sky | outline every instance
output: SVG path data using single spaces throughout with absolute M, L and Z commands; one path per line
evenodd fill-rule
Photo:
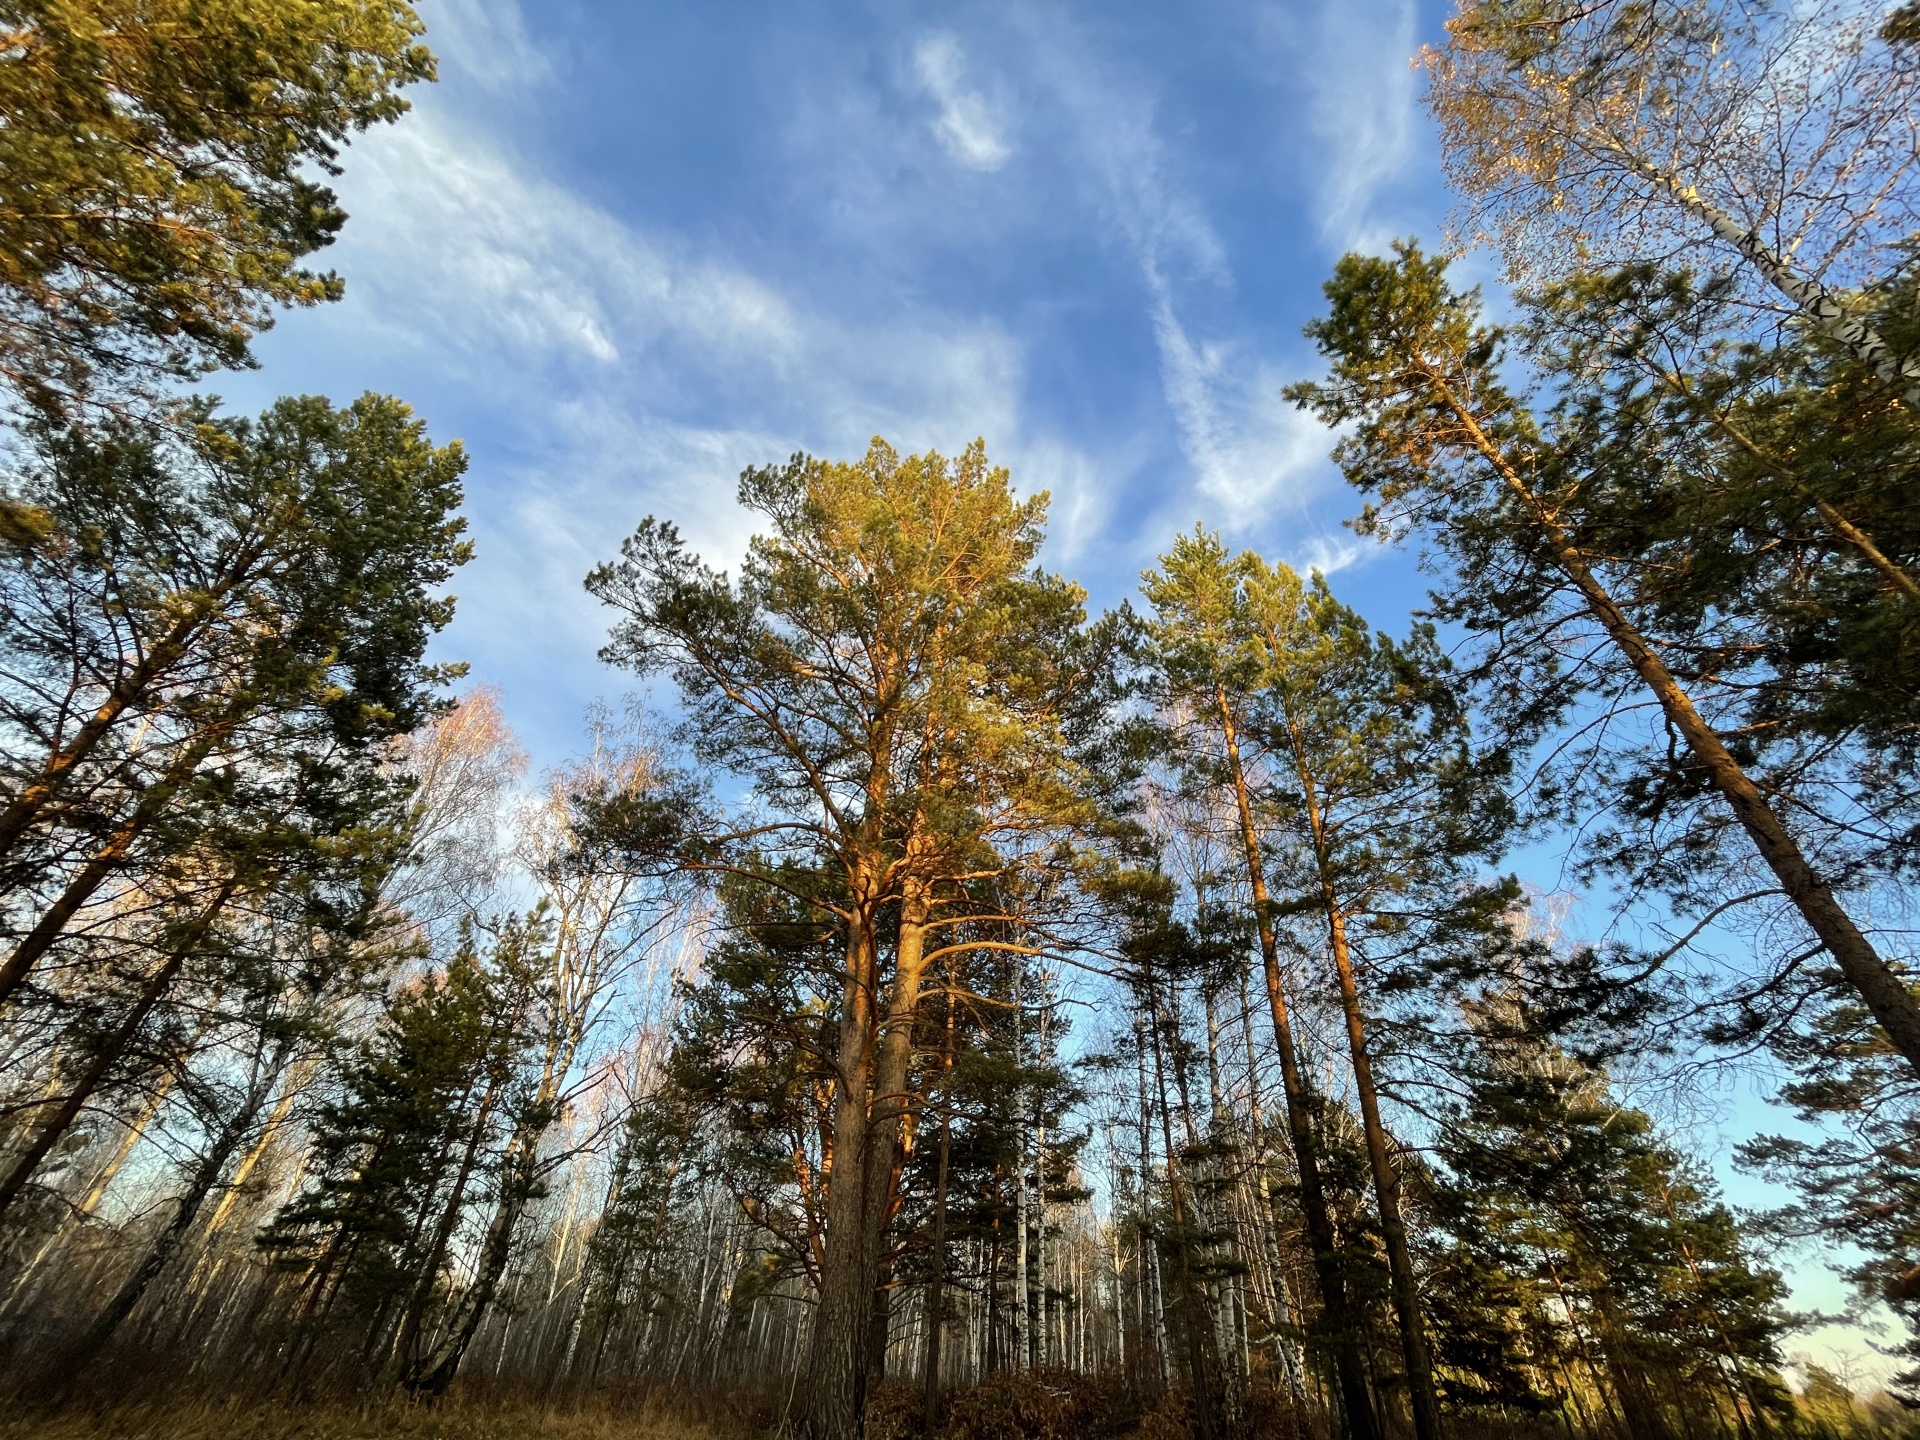
M 735 563 L 752 528 L 732 499 L 740 469 L 805 452 L 851 460 L 878 434 L 903 452 L 956 451 L 977 435 L 1023 493 L 1052 493 L 1046 564 L 1085 583 L 1097 608 L 1118 603 L 1173 534 L 1198 522 L 1274 557 L 1340 572 L 1339 591 L 1377 622 L 1401 629 L 1422 588 L 1411 567 L 1360 543 L 1338 523 L 1357 507 L 1326 457 L 1330 437 L 1279 393 L 1315 368 L 1301 331 L 1338 256 L 1407 233 L 1435 239 L 1447 204 L 1409 57 L 1441 17 L 1404 0 L 1158 5 L 661 4 L 422 0 L 441 83 L 415 89 L 413 113 L 356 141 L 337 185 L 351 220 L 324 260 L 346 279 L 344 302 L 286 315 L 258 347 L 263 369 L 215 387 L 247 410 L 285 393 L 395 393 L 472 454 L 467 506 L 478 556 L 457 578 L 458 617 L 438 648 L 495 686 L 538 763 L 555 763 L 579 743 L 585 706 L 638 687 L 594 658 L 608 622 L 580 581 L 648 513 L 672 520 L 716 564 Z
M 236 409 L 260 409 L 278 394 L 393 393 L 471 454 L 466 506 L 477 556 L 457 577 L 458 615 L 435 649 L 493 687 L 538 768 L 558 764 L 583 743 L 586 710 L 644 687 L 595 658 L 609 621 L 581 582 L 647 514 L 671 520 L 710 562 L 735 565 L 753 526 L 733 500 L 739 470 L 802 452 L 851 460 L 878 434 L 903 452 L 955 452 L 979 436 L 1022 493 L 1052 494 L 1046 565 L 1085 584 L 1096 609 L 1119 603 L 1175 533 L 1199 523 L 1267 556 L 1328 571 L 1336 592 L 1383 628 L 1403 630 L 1426 585 L 1410 560 L 1342 529 L 1358 505 L 1327 458 L 1331 436 L 1280 397 L 1284 385 L 1318 373 L 1302 330 L 1339 255 L 1411 235 L 1436 245 L 1450 204 L 1410 58 L 1445 17 L 1435 0 L 1215 0 L 915 5 L 893 0 L 619 4 L 609 0 L 418 0 L 442 79 L 413 91 L 413 113 L 354 142 L 337 186 L 351 220 L 323 261 L 346 279 L 343 302 L 287 315 L 257 346 L 262 368 L 214 384 Z M 1799 1304 L 1837 1307 L 1841 1290 L 1812 1263 L 1795 1265 Z M 1865 1337 L 1839 1329 L 1789 1347 L 1865 1354 Z M 1743 1101 L 1716 1147 L 1779 1118 Z M 1492 279 L 1491 263 L 1468 256 L 1469 278 Z M 1736 1197 L 1769 1198 L 1733 1175 Z

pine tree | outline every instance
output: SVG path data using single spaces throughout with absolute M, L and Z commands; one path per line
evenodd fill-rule
M 530 998 L 522 975 L 493 970 L 470 943 L 444 965 L 403 986 L 389 1001 L 378 1028 L 345 1069 L 340 1097 L 321 1105 L 315 1118 L 309 1186 L 275 1219 L 262 1244 L 299 1277 L 300 1305 L 295 1355 L 304 1362 L 326 1335 L 339 1337 L 327 1359 L 378 1374 L 392 1362 L 403 1368 L 415 1362 L 430 1317 L 445 1300 L 453 1243 L 498 1165 L 526 1032 Z
M 370 395 L 341 411 L 316 398 L 281 402 L 256 422 L 202 417 L 184 441 L 117 427 L 97 436 L 75 431 L 46 436 L 32 468 L 16 477 L 14 500 L 33 518 L 30 534 L 0 561 L 0 642 L 9 658 L 0 685 L 8 800 L 0 812 L 0 877 L 18 926 L 0 970 L 0 1003 L 11 1000 L 94 901 L 197 842 L 196 801 L 219 793 L 246 757 L 304 747 L 324 765 L 326 744 L 341 746 L 347 762 L 429 719 L 446 672 L 421 660 L 429 638 L 451 620 L 452 602 L 435 591 L 470 554 L 456 510 L 465 460 L 457 444 L 436 449 L 403 404 Z
M 1890 399 L 1877 376 L 1815 330 L 1795 324 L 1757 344 L 1733 322 L 1724 281 L 1637 266 L 1575 277 L 1526 300 L 1518 339 L 1542 374 L 1564 379 L 1570 394 L 1554 415 L 1561 441 L 1604 465 L 1604 481 L 1587 485 L 1581 522 L 1596 544 L 1628 547 L 1651 564 L 1639 592 L 1662 611 L 1662 631 L 1686 633 L 1698 653 L 1692 667 L 1738 677 L 1749 721 L 1777 754 L 1812 740 L 1870 747 L 1864 761 L 1905 768 L 1916 692 L 1911 622 L 1920 592 L 1913 565 L 1920 548 L 1912 527 L 1916 432 L 1912 408 Z M 1903 351 L 1915 341 L 1912 276 L 1862 301 Z M 1905 794 L 1887 795 L 1886 776 L 1850 787 L 1892 825 Z
M 1060 694 L 1079 679 L 1081 592 L 1034 567 L 1046 497 L 1015 501 L 1006 472 L 990 467 L 978 442 L 953 462 L 935 454 L 902 458 L 878 439 L 861 462 L 836 465 L 804 457 L 742 475 L 741 502 L 768 519 L 736 585 L 686 555 L 672 527 L 649 519 L 625 545 L 622 560 L 593 572 L 588 588 L 625 614 L 605 657 L 643 669 L 669 668 L 691 712 L 686 733 L 699 760 L 749 778 L 763 811 L 733 832 L 754 850 L 730 855 L 724 829 L 682 851 L 697 865 L 775 884 L 781 861 L 835 872 L 834 893 L 816 888 L 809 897 L 835 915 L 845 948 L 833 1065 L 832 1158 L 809 1396 L 810 1426 L 824 1440 L 857 1434 L 888 1223 L 895 1209 L 900 1140 L 911 1108 L 912 1041 L 926 969 L 943 955 L 941 910 L 967 875 L 1005 868 L 985 853 L 997 840 L 1029 851 L 1076 803 Z M 787 849 L 770 864 L 762 852 L 778 835 Z M 897 903 L 892 936 L 882 932 L 882 913 Z
M 1219 545 L 1197 534 L 1143 579 L 1143 593 L 1155 611 L 1148 662 L 1151 683 L 1163 708 L 1186 719 L 1191 736 L 1174 752 L 1204 786 L 1218 790 L 1237 820 L 1237 847 L 1258 940 L 1297 1180 L 1299 1200 L 1319 1290 L 1326 1340 L 1333 1350 L 1341 1403 L 1356 1440 L 1371 1440 L 1375 1423 L 1361 1355 L 1360 1329 L 1348 1295 L 1348 1278 L 1324 1174 L 1324 1137 L 1315 1130 L 1319 1101 L 1304 1069 L 1282 973 L 1267 842 L 1255 811 L 1256 799 L 1242 745 L 1266 660 L 1241 577 Z
M 0 74 L 0 376 L 16 397 L 49 411 L 80 401 L 117 406 L 166 379 L 250 363 L 248 339 L 271 323 L 271 304 L 313 304 L 340 296 L 338 277 L 301 268 L 301 259 L 332 242 L 346 216 L 314 171 L 337 172 L 337 150 L 353 132 L 397 118 L 407 107 L 400 90 L 434 75 L 433 58 L 417 40 L 423 28 L 411 5 L 388 0 L 317 6 L 274 0 L 12 0 L 0 12 L 10 58 Z
M 1408 971 L 1475 944 L 1511 904 L 1511 885 L 1483 885 L 1474 866 L 1496 857 L 1510 821 L 1505 755 L 1472 746 L 1460 688 L 1428 626 L 1402 644 L 1371 634 L 1358 615 L 1337 603 L 1321 578 L 1306 586 L 1285 566 L 1270 567 L 1249 554 L 1239 561 L 1265 657 L 1254 721 L 1247 727 L 1273 761 L 1269 801 L 1297 839 L 1278 869 L 1281 911 L 1313 916 L 1324 928 L 1347 1038 L 1378 1215 L 1390 1270 L 1417 1433 L 1438 1434 L 1437 1398 L 1402 1205 L 1400 1168 L 1385 1129 L 1375 1068 L 1382 992 L 1408 984 Z
M 1357 426 L 1336 452 L 1351 482 L 1374 497 L 1362 526 L 1383 535 L 1418 527 L 1453 574 L 1439 611 L 1481 639 L 1478 669 L 1511 733 L 1528 740 L 1576 706 L 1589 713 L 1621 714 L 1641 694 L 1657 705 L 1663 732 L 1616 747 L 1581 746 L 1578 758 L 1611 767 L 1612 789 L 1569 797 L 1576 807 L 1597 801 L 1625 821 L 1673 824 L 1681 832 L 1653 848 L 1622 841 L 1611 854 L 1648 866 L 1634 878 L 1669 888 L 1683 905 L 1702 910 L 1739 901 L 1718 890 L 1702 896 L 1698 876 L 1718 880 L 1739 864 L 1714 865 L 1737 832 L 1908 1062 L 1920 1069 L 1920 1003 L 1838 898 L 1851 832 L 1848 821 L 1785 800 L 1800 793 L 1792 767 L 1768 767 L 1743 729 L 1738 686 L 1720 688 L 1711 663 L 1694 666 L 1695 652 L 1711 656 L 1713 635 L 1693 633 L 1637 581 L 1643 572 L 1633 531 L 1609 525 L 1610 455 L 1587 449 L 1578 388 L 1540 417 L 1502 379 L 1503 336 L 1480 322 L 1476 299 L 1448 287 L 1444 265 L 1403 244 L 1391 260 L 1348 256 L 1327 288 L 1332 311 L 1308 329 L 1333 369 L 1328 383 L 1296 386 L 1288 393 L 1327 422 Z
M 1541 1336 L 1570 1332 L 1560 1355 L 1534 1353 L 1534 1372 L 1544 1380 L 1550 1358 L 1567 1373 L 1569 1349 L 1612 1397 L 1635 1432 L 1656 1436 L 1687 1432 L 1701 1396 L 1725 1402 L 1745 1433 L 1768 1433 L 1769 1417 L 1782 1408 L 1777 1342 L 1789 1323 L 1778 1307 L 1785 1290 L 1777 1273 L 1755 1267 L 1731 1215 L 1702 1178 L 1659 1138 L 1650 1119 L 1614 1094 L 1605 1073 L 1567 1054 L 1530 1024 L 1525 1007 L 1498 995 L 1471 1011 L 1473 1045 L 1462 1065 L 1465 1094 L 1444 1122 L 1437 1151 L 1446 1168 L 1444 1212 L 1463 1257 L 1517 1300 L 1529 1288 L 1536 1323 L 1515 1328 Z M 1480 1372 L 1480 1385 L 1497 1393 L 1514 1381 L 1503 1362 Z

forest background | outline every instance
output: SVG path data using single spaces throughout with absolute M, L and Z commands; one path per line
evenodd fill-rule
M 1335 258 L 1410 233 L 1436 238 L 1449 201 L 1408 57 L 1445 16 L 1402 6 L 1213 7 L 1192 18 L 1034 8 L 1010 17 L 956 12 L 931 28 L 906 12 L 762 14 L 752 23 L 556 6 L 541 16 L 473 0 L 426 14 L 441 81 L 412 91 L 414 113 L 355 140 L 339 188 L 352 221 L 326 257 L 349 281 L 344 300 L 287 318 L 257 344 L 263 367 L 208 382 L 244 413 L 283 393 L 398 393 L 471 456 L 465 509 L 476 552 L 455 583 L 461 602 L 430 656 L 470 664 L 531 753 L 529 795 L 581 750 L 583 715 L 623 683 L 593 659 L 607 616 L 577 583 L 642 513 L 672 518 L 709 562 L 735 567 L 757 521 L 731 501 L 735 473 L 796 451 L 853 458 L 873 432 L 956 455 L 980 432 L 1023 494 L 1053 494 L 1043 565 L 1085 583 L 1096 611 L 1133 594 L 1139 573 L 1196 521 L 1240 545 L 1331 574 L 1339 595 L 1385 629 L 1400 631 L 1428 585 L 1405 552 L 1381 548 L 1340 528 L 1356 503 L 1327 457 L 1330 431 L 1279 393 L 1324 365 L 1298 333 Z M 1762 1103 L 1779 1076 L 1762 1065 L 1635 1093 L 1691 1152 L 1714 1159 L 1734 1201 L 1759 1204 L 1784 1195 L 1725 1164 L 1730 1142 L 1786 1123 Z M 1569 942 L 1602 936 L 1647 944 L 1663 915 L 1617 915 L 1605 894 L 1581 897 L 1552 838 L 1513 859 Z M 1787 1255 L 1801 1306 L 1838 1306 L 1842 1293 L 1822 1267 Z M 1456 272 L 1489 283 L 1494 313 L 1508 309 L 1492 257 L 1477 251 Z M 1857 1358 L 1864 1338 L 1841 1326 L 1805 1343 Z M 664 685 L 645 697 L 670 722 L 678 700 Z M 1743 942 L 1708 930 L 1701 951 Z
M 278 393 L 402 393 L 473 454 L 468 510 L 477 553 L 460 577 L 461 606 L 437 647 L 493 686 L 537 773 L 576 753 L 587 708 L 619 695 L 596 658 L 606 620 L 577 580 L 643 512 L 670 517 L 713 564 L 735 565 L 755 524 L 733 499 L 737 471 L 795 452 L 852 457 L 874 434 L 951 454 L 982 434 L 1021 492 L 1054 497 L 1044 563 L 1083 584 L 1096 611 L 1124 600 L 1175 533 L 1198 522 L 1274 558 L 1334 575 L 1341 599 L 1389 630 L 1425 601 L 1429 583 L 1408 551 L 1360 542 L 1342 523 L 1354 510 L 1323 427 L 1279 396 L 1317 366 L 1300 332 L 1334 259 L 1406 235 L 1438 239 L 1453 204 L 1412 55 L 1443 36 L 1449 5 L 1376 0 L 1349 3 L 947 7 L 932 19 L 900 7 L 751 7 L 722 17 L 559 2 L 535 18 L 513 0 L 457 0 L 428 15 L 441 75 L 407 122 L 360 138 L 340 189 L 353 220 L 328 256 L 351 280 L 345 298 L 261 338 L 263 372 L 217 380 L 243 411 Z M 1727 1076 L 1669 1115 L 1743 1205 L 1779 1205 L 1787 1192 L 1729 1163 L 1738 1139 L 1792 1125 L 1765 1082 Z M 1609 902 L 1583 906 L 1551 841 L 1513 861 L 1530 885 L 1575 902 L 1562 919 L 1572 935 L 1599 936 L 1618 924 Z M 1870 1336 L 1844 1323 L 1796 1337 L 1793 1345 L 1865 1378 L 1889 1372 Z M 1823 1257 L 1781 1254 L 1798 1309 L 1846 1310 L 1847 1289 Z M 1498 259 L 1479 249 L 1458 266 L 1502 308 Z M 657 687 L 632 692 L 668 712 L 675 697 Z

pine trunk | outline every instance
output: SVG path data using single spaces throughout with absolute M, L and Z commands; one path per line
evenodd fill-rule
M 229 878 L 189 928 L 187 935 L 147 979 L 132 1007 L 119 1026 L 104 1039 L 71 1090 L 40 1125 L 32 1142 L 17 1158 L 0 1184 L 0 1215 L 11 1206 L 122 1056 L 182 969 L 198 941 L 203 937 L 238 888 L 238 880 Z
M 1712 785 L 1724 799 L 1789 898 L 1908 1065 L 1920 1075 L 1920 1002 L 1838 903 L 1829 885 L 1814 869 L 1789 830 L 1660 657 L 1594 573 L 1584 553 L 1493 442 L 1443 376 L 1429 372 L 1428 378 L 1481 454 L 1528 511 L 1559 564 L 1603 629 L 1653 695 Z
M 205 759 L 228 732 L 230 720 L 209 726 L 160 778 L 145 790 L 133 812 L 114 830 L 64 888 L 60 895 L 0 965 L 0 1005 L 6 1004 L 23 985 L 31 971 L 62 936 L 77 913 L 124 864 L 134 844 L 163 816 L 181 788 L 194 776 Z
M 1321 1296 L 1323 1317 L 1332 1342 L 1338 1386 L 1351 1440 L 1379 1440 L 1357 1331 L 1348 1303 L 1336 1237 L 1321 1181 L 1317 1143 L 1312 1126 L 1312 1097 L 1299 1063 L 1281 974 L 1269 896 L 1235 724 L 1223 689 L 1215 694 L 1235 795 L 1262 956 L 1264 976 L 1280 1065 L 1289 1133 L 1296 1160 L 1303 1220 Z
M 934 1229 L 926 1303 L 927 1314 L 923 1376 L 923 1416 L 925 1429 L 931 1432 L 938 1423 L 947 1259 L 947 1207 L 951 1144 L 951 1112 L 943 1104 L 934 1201 Z M 946 1039 L 942 1067 L 949 1070 L 953 1064 L 955 1006 L 950 981 L 945 1006 Z
M 1333 951 L 1370 1166 L 1388 1259 L 1396 1316 L 1399 1325 L 1416 1436 L 1421 1440 L 1438 1440 L 1441 1428 L 1434 1381 L 1400 1199 L 1399 1177 L 1394 1168 L 1381 1115 L 1342 913 L 1336 903 L 1328 902 Z
M 173 1258 L 193 1228 L 201 1208 L 255 1124 L 286 1061 L 289 1045 L 283 1041 L 273 1058 L 256 1074 L 242 1102 L 192 1168 L 185 1190 L 174 1200 L 170 1221 L 92 1324 L 59 1352 L 43 1380 L 45 1394 L 64 1393 L 96 1359 Z
M 860 1440 L 864 1405 L 864 1364 L 874 1285 L 867 1261 L 865 1178 L 874 1039 L 873 1014 L 877 961 L 871 900 L 857 895 L 850 914 L 835 1068 L 831 1167 L 828 1174 L 824 1249 L 809 1368 L 807 1428 L 814 1440 Z

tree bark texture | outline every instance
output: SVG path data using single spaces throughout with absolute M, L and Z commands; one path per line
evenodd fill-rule
M 834 1079 L 831 1167 L 828 1171 L 824 1254 L 809 1366 L 807 1425 L 814 1440 L 860 1440 L 864 1406 L 864 1363 L 872 1303 L 872 1277 L 867 1265 L 865 1180 L 874 1041 L 873 1024 L 877 959 L 872 896 L 856 892 L 850 910 Z

